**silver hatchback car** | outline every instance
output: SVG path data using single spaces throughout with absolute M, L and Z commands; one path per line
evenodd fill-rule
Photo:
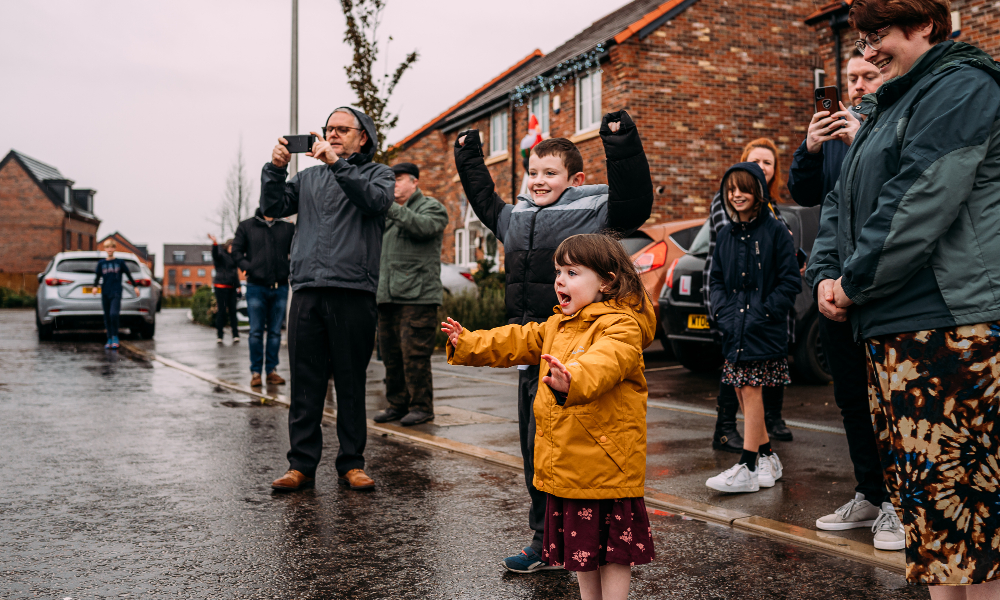
M 104 330 L 101 288 L 94 286 L 96 265 L 99 260 L 106 257 L 106 252 L 94 251 L 74 251 L 58 253 L 39 276 L 36 309 L 36 324 L 40 341 L 50 339 L 55 331 L 90 329 Z M 123 283 L 120 322 L 121 328 L 128 328 L 133 335 L 137 334 L 148 339 L 155 335 L 156 313 L 159 307 L 161 287 L 155 280 L 146 265 L 140 262 L 133 253 L 116 252 L 115 257 L 125 261 L 137 285 L 133 287 L 126 277 Z

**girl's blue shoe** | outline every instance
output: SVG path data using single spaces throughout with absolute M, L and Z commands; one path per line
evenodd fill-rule
M 109 338 L 106 343 L 104 347 L 106 349 L 110 349 L 112 348 L 113 340 L 112 338 Z
M 110 343 L 110 347 L 113 349 L 118 349 L 120 345 L 119 342 L 118 336 L 113 336 Z

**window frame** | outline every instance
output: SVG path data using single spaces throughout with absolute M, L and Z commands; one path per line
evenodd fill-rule
M 575 83 L 575 122 L 578 134 L 590 131 L 600 127 L 602 117 L 603 99 L 602 86 L 603 80 L 600 66 L 577 76 Z M 583 106 L 584 96 L 582 92 L 585 85 L 589 85 L 589 93 L 587 97 L 591 113 L 589 122 L 584 123 L 584 115 Z M 596 79 L 597 85 L 597 110 L 594 112 L 594 83 Z
M 185 268 L 181 270 L 181 277 L 190 277 L 190 270 L 189 268 Z
M 488 156 L 495 157 L 509 152 L 509 140 L 507 139 L 509 135 L 509 114 L 507 109 L 503 108 L 490 114 L 489 143 L 490 152 Z M 500 135 L 497 135 L 495 123 L 502 123 Z
M 202 255 L 202 259 L 203 263 L 209 263 L 213 262 L 212 258 L 212 254 L 211 251 L 201 251 Z
M 532 95 L 529 105 L 528 118 L 530 122 L 530 115 L 534 113 L 539 120 L 539 124 L 541 128 L 540 132 L 543 138 L 547 138 L 550 132 L 551 99 L 548 92 Z M 539 100 L 540 109 L 544 112 L 535 112 L 535 107 L 534 105 L 536 100 Z

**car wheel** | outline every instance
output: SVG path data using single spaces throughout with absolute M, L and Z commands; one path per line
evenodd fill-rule
M 156 323 L 154 318 L 154 321 L 150 323 L 143 321 L 141 325 L 137 329 L 138 334 L 144 339 L 151 339 L 155 336 Z
M 35 312 L 36 320 L 36 325 L 39 341 L 46 341 L 51 340 L 54 332 L 54 323 L 46 325 L 41 322 L 38 316 L 37 305 Z
M 670 340 L 670 345 L 674 354 L 685 368 L 693 372 L 701 373 L 716 371 L 723 363 L 723 358 L 719 348 L 716 344 Z
M 793 355 L 796 371 L 808 380 L 818 383 L 829 383 L 832 379 L 820 335 L 819 314 L 812 316 L 802 329 L 803 333 Z

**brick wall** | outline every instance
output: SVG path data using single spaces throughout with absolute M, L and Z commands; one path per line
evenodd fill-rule
M 29 273 L 36 274 L 42 271 L 52 257 L 64 248 L 63 226 L 64 212 L 53 204 L 46 194 L 39 188 L 16 160 L 8 160 L 0 172 L 0 222 L 0 271 L 11 273 Z M 77 231 L 73 229 L 73 241 L 75 244 Z M 93 231 L 87 230 L 88 235 L 97 231 L 95 226 Z

